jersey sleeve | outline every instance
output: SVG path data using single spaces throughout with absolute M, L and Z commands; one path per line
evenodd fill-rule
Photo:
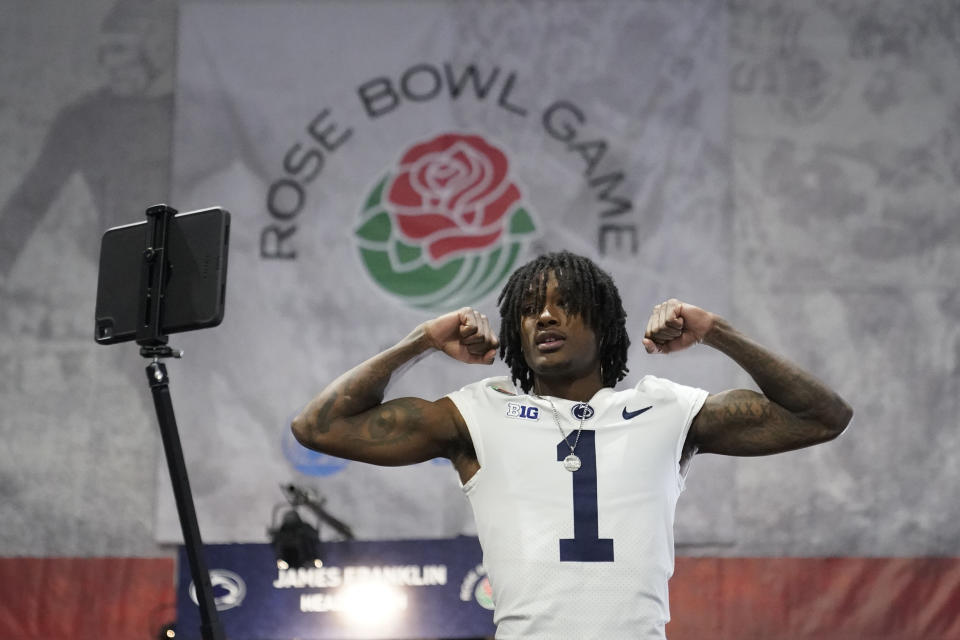
M 676 436 L 674 459 L 679 464 L 687 436 L 693 420 L 701 409 L 708 395 L 707 390 L 677 383 L 670 380 L 647 375 L 638 384 L 636 388 L 652 394 L 661 396 L 676 403 L 674 416 L 675 420 Z
M 460 412 L 467 426 L 480 468 L 484 466 L 485 457 L 482 431 L 478 415 L 482 413 L 482 408 L 489 400 L 486 395 L 486 390 L 489 386 L 498 384 L 499 378 L 489 378 L 465 386 L 458 390 L 450 393 L 446 396 L 451 400 Z

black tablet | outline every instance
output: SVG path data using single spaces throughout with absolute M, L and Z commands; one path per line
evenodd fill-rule
M 167 260 L 160 323 L 161 333 L 166 334 L 216 326 L 223 320 L 230 218 L 229 212 L 219 207 L 175 214 L 169 220 L 167 231 Z M 109 229 L 102 236 L 95 318 L 95 339 L 100 345 L 135 340 L 138 327 L 149 322 L 148 318 L 140 318 L 141 275 L 147 243 L 148 223 L 144 221 Z

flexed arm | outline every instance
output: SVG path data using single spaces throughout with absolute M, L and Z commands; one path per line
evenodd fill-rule
M 831 440 L 844 431 L 852 416 L 852 409 L 840 396 L 808 372 L 743 335 L 720 317 L 695 306 L 672 299 L 656 306 L 648 324 L 643 343 L 648 353 L 671 353 L 701 342 L 721 351 L 740 365 L 756 382 L 762 393 L 746 389 L 736 389 L 709 396 L 692 424 L 687 444 L 687 450 L 740 456 L 763 455 L 795 449 Z
M 293 421 L 292 428 L 297 440 L 306 447 L 336 456 L 381 465 L 411 464 L 442 456 L 457 461 L 473 452 L 468 433 L 457 408 L 446 398 L 435 401 L 409 397 L 383 402 L 385 389 L 393 374 L 402 366 L 435 348 L 462 362 L 489 364 L 493 362 L 498 344 L 485 316 L 470 308 L 463 308 L 421 324 L 400 342 L 340 376 L 313 399 Z

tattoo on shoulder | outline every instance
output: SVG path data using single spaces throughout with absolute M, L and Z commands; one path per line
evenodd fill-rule
M 728 393 L 716 403 L 711 403 L 697 420 L 703 419 L 697 424 L 697 442 L 702 452 L 719 453 L 731 455 L 763 455 L 788 450 L 822 441 L 816 430 L 805 424 L 797 417 L 762 395 L 748 390 L 737 390 Z
M 422 412 L 415 401 L 405 400 L 397 400 L 390 404 L 379 407 L 368 415 L 362 426 L 365 430 L 366 439 L 369 443 L 379 445 L 393 444 L 404 440 L 410 437 L 409 429 L 396 430 L 400 425 L 420 421 L 423 417 Z
M 775 414 L 771 410 L 770 402 L 762 395 L 752 391 L 744 390 L 733 390 L 725 393 L 722 399 L 714 403 L 706 403 L 698 418 L 702 427 L 712 427 L 736 424 L 747 422 L 767 422 L 774 418 Z
M 723 413 L 725 418 L 730 419 L 755 419 L 768 417 L 769 401 L 761 395 L 752 393 L 745 394 L 733 394 L 723 406 Z
M 698 426 L 698 432 L 702 433 L 715 429 L 725 429 L 729 427 L 738 427 L 750 425 L 762 426 L 770 428 L 779 426 L 782 421 L 782 412 L 776 411 L 767 398 L 757 392 L 739 389 L 732 391 L 728 391 L 716 402 L 705 404 L 697 418 Z
M 337 394 L 333 393 L 323 404 L 317 413 L 316 422 L 316 432 L 325 434 L 329 432 L 331 428 L 331 422 L 329 418 L 331 412 L 337 400 Z

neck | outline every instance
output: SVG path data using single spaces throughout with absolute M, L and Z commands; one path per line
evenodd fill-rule
M 533 391 L 537 396 L 548 396 L 581 402 L 588 402 L 603 386 L 599 369 L 584 377 L 572 379 L 568 378 L 535 377 Z

